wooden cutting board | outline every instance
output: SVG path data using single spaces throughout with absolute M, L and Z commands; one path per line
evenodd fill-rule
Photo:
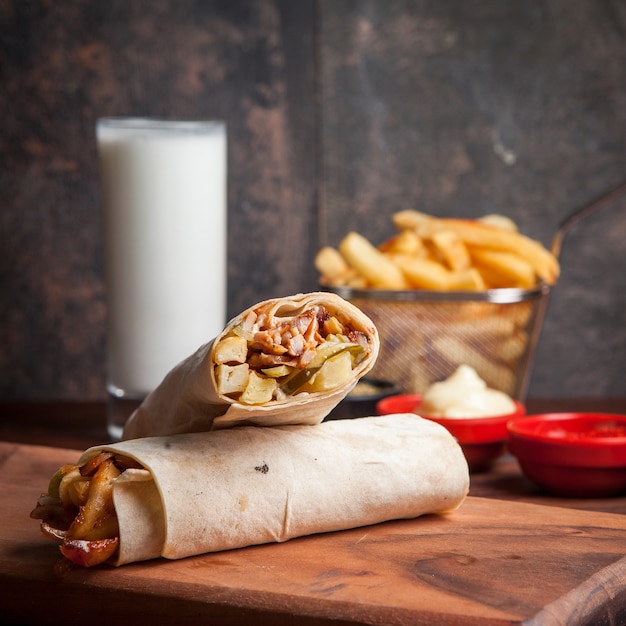
M 626 624 L 626 516 L 471 497 L 454 514 L 385 523 L 379 525 L 173 561 L 160 560 L 114 568 L 81 569 L 60 561 L 58 547 L 40 535 L 38 522 L 28 517 L 52 473 L 63 463 L 77 461 L 78 451 L 0 443 L 0 495 L 3 513 L 0 546 L 0 614 L 2 623 L 79 624 L 103 623 L 111 626 L 171 623 L 268 624 L 483 624 Z

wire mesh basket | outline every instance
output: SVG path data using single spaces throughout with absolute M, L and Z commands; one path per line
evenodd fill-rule
M 365 312 L 377 326 L 381 341 L 380 355 L 370 375 L 375 378 L 393 382 L 405 393 L 422 393 L 434 382 L 449 377 L 460 364 L 470 364 L 490 387 L 503 391 L 515 399 L 525 402 L 532 371 L 532 366 L 551 290 L 551 285 L 541 284 L 534 289 L 501 288 L 482 292 L 392 291 L 343 287 L 322 287 L 343 297 Z M 626 191 L 626 183 L 572 214 L 561 224 L 552 241 L 552 252 L 558 259 L 566 235 L 577 222 L 601 208 Z
M 421 393 L 434 382 L 450 376 L 461 363 L 471 365 L 490 387 L 501 390 L 516 399 L 524 400 L 529 382 L 530 366 L 533 358 L 550 289 L 547 284 L 532 290 L 512 289 L 500 289 L 477 293 L 467 292 L 396 291 L 362 290 L 343 288 L 330 289 L 355 305 L 368 315 L 377 326 L 381 340 L 380 355 L 370 376 L 394 382 L 406 393 Z

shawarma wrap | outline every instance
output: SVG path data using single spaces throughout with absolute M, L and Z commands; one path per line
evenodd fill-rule
M 42 496 L 31 516 L 41 520 L 43 534 L 61 543 L 61 552 L 74 563 L 89 566 L 105 562 L 116 565 L 162 557 L 172 559 L 271 542 L 281 542 L 301 536 L 369 525 L 393 519 L 414 518 L 423 514 L 449 512 L 460 506 L 469 490 L 469 469 L 460 447 L 444 427 L 411 413 L 330 421 L 317 425 L 264 427 L 242 426 L 210 432 L 140 439 L 89 448 L 75 465 L 64 465 L 51 480 L 47 495 Z
M 215 339 L 204 345 L 174 368 L 131 416 L 125 425 L 123 439 L 206 431 L 242 423 L 271 426 L 282 424 L 317 424 L 349 393 L 360 378 L 372 368 L 379 352 L 379 337 L 374 324 L 362 311 L 334 293 L 315 292 L 264 301 L 248 309 L 233 319 Z

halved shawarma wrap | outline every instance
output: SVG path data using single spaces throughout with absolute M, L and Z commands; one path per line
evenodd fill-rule
M 175 367 L 131 416 L 124 428 L 123 439 L 206 431 L 242 423 L 265 425 L 319 423 L 349 392 L 360 378 L 372 368 L 379 352 L 379 337 L 374 324 L 362 311 L 335 294 L 316 292 L 264 301 L 248 309 L 228 323 L 222 333 Z
M 133 440 L 91 448 L 82 455 L 77 465 L 67 465 L 59 470 L 31 516 L 42 520 L 43 533 L 61 543 L 61 552 L 75 563 L 88 566 L 106 562 L 116 565 L 162 557 L 172 559 L 271 542 L 281 542 L 300 536 L 364 526 L 394 519 L 414 518 L 423 514 L 451 512 L 461 505 L 469 489 L 469 472 L 462 450 L 444 427 L 413 414 L 394 415 L 325 422 L 319 425 L 265 427 L 243 426 L 210 432 Z

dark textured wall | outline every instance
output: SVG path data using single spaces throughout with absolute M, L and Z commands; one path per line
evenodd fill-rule
M 88 0 L 64 3 L 0 1 L 1 42 L 0 61 L 1 74 L 0 189 L 2 208 L 0 218 L 0 398 L 103 397 L 104 309 L 102 275 L 102 249 L 94 125 L 98 116 L 133 115 L 188 119 L 223 119 L 227 122 L 229 182 L 229 315 L 272 295 L 284 295 L 316 285 L 312 259 L 316 251 L 314 46 L 312 2 L 266 1 L 221 2 Z
M 440 215 L 476 216 L 489 212 L 507 213 L 530 235 L 547 243 L 565 215 L 626 178 L 626 4 L 617 0 L 503 2 L 499 0 L 386 1 L 372 0 L 75 1 L 70 3 L 0 1 L 0 399 L 104 398 L 104 315 L 100 223 L 94 125 L 98 116 L 131 115 L 196 119 L 219 118 L 227 121 L 229 138 L 229 315 L 260 299 L 315 288 L 314 254 L 322 243 L 335 244 L 351 228 L 378 242 L 390 234 L 390 215 L 400 208 L 413 207 Z M 538 352 L 531 396 L 625 396 L 626 349 L 626 199 L 622 198 L 572 231 L 562 256 L 563 276 L 553 294 Z

